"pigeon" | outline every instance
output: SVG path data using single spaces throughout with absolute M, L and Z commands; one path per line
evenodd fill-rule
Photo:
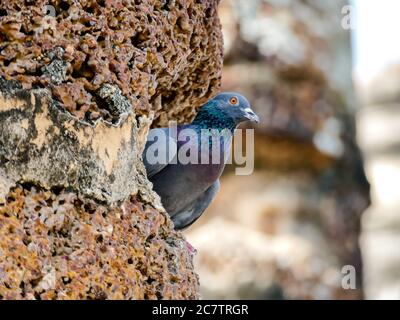
M 232 136 L 239 124 L 246 121 L 259 122 L 259 118 L 251 108 L 249 101 L 243 96 L 234 92 L 224 92 L 219 94 L 202 106 L 194 119 L 190 124 L 151 129 L 142 155 L 148 178 L 152 182 L 154 191 L 158 194 L 165 209 L 172 219 L 176 230 L 183 230 L 193 224 L 203 213 L 214 199 L 220 188 L 220 177 L 224 169 L 230 151 Z

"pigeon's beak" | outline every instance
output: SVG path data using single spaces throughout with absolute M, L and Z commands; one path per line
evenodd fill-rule
M 245 114 L 245 118 L 249 120 L 250 121 L 254 122 L 259 123 L 259 118 L 257 114 L 255 114 L 255 112 L 249 107 L 245 109 L 244 108 Z

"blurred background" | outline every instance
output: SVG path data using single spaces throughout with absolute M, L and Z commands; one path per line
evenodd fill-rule
M 398 185 L 400 174 L 400 44 L 396 39 L 400 27 L 400 1 L 394 0 L 322 1 L 318 0 L 221 0 L 220 14 L 225 40 L 225 65 L 223 75 L 223 90 L 239 91 L 248 97 L 262 121 L 255 129 L 255 172 L 249 176 L 237 176 L 231 167 L 225 172 L 220 193 L 205 215 L 186 232 L 188 241 L 199 250 L 194 260 L 200 277 L 203 298 L 238 299 L 400 299 L 400 189 Z M 355 276 L 352 288 L 342 286 L 347 269 L 349 265 Z

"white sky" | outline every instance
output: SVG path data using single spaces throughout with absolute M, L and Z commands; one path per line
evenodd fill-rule
M 356 5 L 357 11 L 356 27 L 353 38 L 354 46 L 355 78 L 363 83 L 368 82 L 378 74 L 382 69 L 395 62 L 400 62 L 400 0 L 353 0 L 352 2 Z

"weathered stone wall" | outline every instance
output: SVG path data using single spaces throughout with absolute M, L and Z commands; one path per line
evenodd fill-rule
M 183 120 L 193 115 L 193 110 L 207 100 L 218 89 L 222 62 L 222 43 L 219 21 L 216 12 L 217 0 L 195 1 L 118 0 L 88 1 L 69 0 L 65 1 L 35 1 L 16 0 L 1 1 L 0 40 L 1 44 L 0 65 L 0 75 L 20 81 L 24 88 L 48 88 L 56 100 L 62 102 L 63 107 L 80 119 L 91 121 L 100 118 L 113 120 L 114 114 L 99 91 L 104 84 L 112 83 L 117 85 L 139 115 L 155 111 L 158 122 L 165 123 L 167 119 Z
M 0 1 L 0 299 L 89 299 L 198 298 L 198 278 L 193 269 L 192 260 L 181 234 L 176 232 L 146 177 L 140 156 L 150 125 L 166 124 L 168 119 L 187 121 L 193 116 L 195 109 L 217 91 L 220 83 L 222 59 L 222 37 L 216 10 L 219 1 L 111 1 L 27 1 Z
M 371 182 L 371 191 L 372 204 L 366 213 L 363 220 L 363 235 L 361 240 L 365 269 L 365 290 L 367 299 L 391 299 L 396 300 L 400 299 L 400 283 L 398 274 L 400 259 L 400 238 L 399 234 L 400 226 L 400 190 L 398 186 L 400 175 L 400 87 L 399 83 L 400 75 L 400 61 L 381 70 L 377 78 L 369 82 L 359 86 L 359 90 L 363 107 L 358 116 L 358 139 L 366 159 L 366 170 Z

